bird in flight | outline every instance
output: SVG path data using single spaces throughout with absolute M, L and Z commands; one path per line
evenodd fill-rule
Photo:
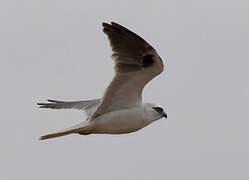
M 114 61 L 115 76 L 107 88 L 102 98 L 98 99 L 78 101 L 66 101 L 48 100 L 48 103 L 38 103 L 40 108 L 65 109 L 76 109 L 85 111 L 87 116 L 86 120 L 74 126 L 58 132 L 46 135 L 40 137 L 40 140 L 43 140 L 76 133 L 81 135 L 96 134 L 121 134 L 134 132 L 143 128 L 151 123 L 164 117 L 167 119 L 167 115 L 162 108 L 152 103 L 143 103 L 142 98 L 142 92 L 146 84 L 163 71 L 164 67 L 162 60 L 154 48 L 150 45 L 142 38 L 128 29 L 114 22 L 102 24 L 104 33 L 108 36 L 112 50 L 112 57 Z

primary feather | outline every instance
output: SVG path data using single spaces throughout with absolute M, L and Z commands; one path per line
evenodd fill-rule
M 142 92 L 145 85 L 156 76 L 162 72 L 164 67 L 161 59 L 154 48 L 150 45 L 142 38 L 133 32 L 122 26 L 116 23 L 112 22 L 111 24 L 103 23 L 103 32 L 107 35 L 111 45 L 113 53 L 112 56 L 114 60 L 115 66 L 115 75 L 112 81 L 106 90 L 99 106 L 94 115 L 96 117 L 102 114 L 112 111 L 139 105 L 142 101 Z
M 40 108 L 44 108 L 59 109 L 71 109 L 86 110 L 98 105 L 99 104 L 101 99 L 86 100 L 82 101 L 62 101 L 52 100 L 48 99 L 47 101 L 50 103 L 37 103 L 37 106 L 38 104 Z

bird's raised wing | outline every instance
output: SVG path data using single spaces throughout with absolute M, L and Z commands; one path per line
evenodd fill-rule
M 95 117 L 108 112 L 120 109 L 139 105 L 142 100 L 142 91 L 145 85 L 156 76 L 162 72 L 164 67 L 161 59 L 154 48 L 150 45 L 143 39 L 137 35 L 126 28 L 116 23 L 111 22 L 111 24 L 103 23 L 103 29 L 104 33 L 108 36 L 109 41 L 112 48 L 112 57 L 115 63 L 115 76 L 110 84 L 107 88 L 102 99 L 100 104 L 97 110 L 94 115 Z

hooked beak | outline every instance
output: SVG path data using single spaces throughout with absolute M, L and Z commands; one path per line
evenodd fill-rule
M 166 113 L 162 113 L 162 116 L 166 118 L 167 120 L 167 114 Z

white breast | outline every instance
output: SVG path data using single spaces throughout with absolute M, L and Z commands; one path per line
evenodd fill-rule
M 109 112 L 102 115 L 92 120 L 92 133 L 100 133 L 117 134 L 128 133 L 136 131 L 144 127 L 146 125 L 144 124 L 146 117 L 146 115 L 144 107 L 137 107 L 133 108 L 125 109 Z

